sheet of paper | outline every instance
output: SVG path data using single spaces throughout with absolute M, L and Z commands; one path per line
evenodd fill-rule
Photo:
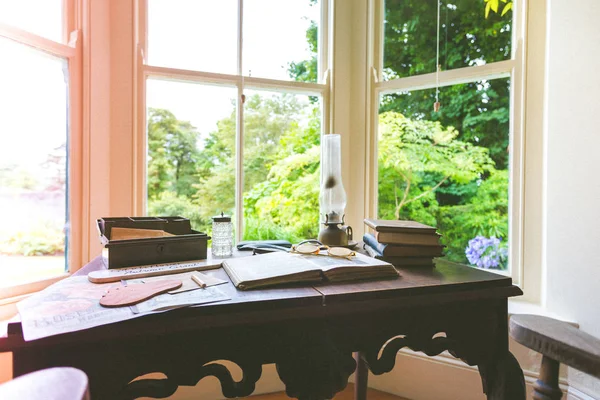
M 209 275 L 198 272 L 194 272 L 193 274 L 206 284 L 207 287 L 223 284 L 228 282 L 228 281 Z M 171 293 L 173 292 L 168 292 Z
M 165 294 L 159 295 L 130 307 L 133 313 L 138 314 L 158 311 L 162 311 L 194 305 L 202 304 L 221 301 L 230 300 L 228 296 L 215 287 L 209 287 L 199 290 L 195 290 L 174 294 Z
M 22 321 L 23 335 L 25 340 L 28 341 L 69 332 L 77 331 L 130 319 L 143 315 L 137 315 L 132 312 L 129 307 L 107 308 L 100 306 L 99 301 L 103 294 L 111 287 L 121 285 L 121 283 L 97 284 L 90 283 L 86 276 L 74 276 L 58 282 L 20 302 L 17 305 Z
M 18 303 L 17 308 L 21 316 L 24 340 L 28 341 L 65 333 L 78 331 L 144 316 L 143 312 L 134 313 L 130 307 L 107 308 L 100 305 L 99 301 L 109 288 L 122 285 L 121 282 L 98 284 L 91 283 L 86 276 L 73 276 L 56 283 Z M 215 287 L 197 290 L 172 295 L 164 294 L 146 301 L 142 309 L 168 309 L 225 300 L 230 299 Z
M 163 230 L 139 229 L 133 228 L 129 228 L 113 227 L 111 230 L 111 240 L 126 240 L 137 239 L 150 238 L 161 237 L 174 236 L 174 235 Z
M 146 283 L 163 280 L 181 280 L 183 285 L 179 288 L 168 292 L 170 294 L 180 293 L 201 288 L 191 278 L 192 275 L 196 275 L 203 281 L 206 283 L 207 287 L 226 283 L 227 281 L 194 271 L 195 272 L 190 272 L 160 276 L 126 280 L 126 284 Z

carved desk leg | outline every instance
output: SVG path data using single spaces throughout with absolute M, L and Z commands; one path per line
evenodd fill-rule
M 368 376 L 368 367 L 366 362 L 363 358 L 364 354 L 363 352 L 356 352 L 355 355 L 356 366 L 354 398 L 356 400 L 367 400 Z
M 307 324 L 302 328 L 295 330 L 290 330 L 280 345 L 282 349 L 275 364 L 280 378 L 286 386 L 286 395 L 301 400 L 319 400 L 332 399 L 336 393 L 342 390 L 347 386 L 348 378 L 355 370 L 356 364 L 352 356 L 352 352 L 340 344 L 342 335 L 332 334 L 326 324 Z M 332 337 L 339 339 L 332 341 Z
M 518 363 L 512 354 L 508 351 L 493 361 L 485 365 L 479 367 L 480 374 L 483 382 L 484 390 L 489 400 L 525 400 L 525 385 L 523 373 Z
M 514 356 L 510 352 L 508 348 L 508 319 L 507 306 L 504 301 L 497 310 L 497 326 L 495 336 L 495 351 L 490 359 L 479 366 L 479 370 L 482 380 L 484 390 L 489 400 L 526 400 L 526 390 L 523 372 Z
M 398 351 L 405 347 L 430 356 L 438 355 L 446 350 L 469 365 L 478 367 L 482 378 L 483 388 L 489 400 L 525 400 L 525 386 L 523 373 L 518 363 L 508 349 L 508 324 L 506 300 L 496 300 L 487 302 L 447 305 L 443 309 L 438 307 L 428 308 L 407 312 L 401 316 L 389 316 L 381 315 L 376 318 L 388 322 L 372 334 L 367 335 L 362 347 L 361 355 L 371 372 L 376 375 L 388 372 L 393 369 Z M 370 327 L 377 324 L 365 324 Z

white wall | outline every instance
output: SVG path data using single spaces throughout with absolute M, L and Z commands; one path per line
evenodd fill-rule
M 547 288 L 546 303 L 548 310 L 580 324 L 582 330 L 600 338 L 600 165 L 600 102 L 598 98 L 600 91 L 600 2 L 596 0 L 550 0 L 548 84 L 547 157 L 547 226 L 546 269 Z M 570 369 L 569 384 L 600 399 L 600 382 Z

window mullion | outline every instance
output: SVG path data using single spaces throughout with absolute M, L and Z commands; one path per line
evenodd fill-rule
M 329 26 L 328 22 L 329 14 L 329 0 L 321 0 L 321 14 L 318 41 L 318 56 L 317 62 L 318 70 L 317 83 L 324 83 L 326 78 L 326 72 L 329 68 L 328 61 L 329 53 L 329 49 L 327 45 L 329 34 Z
M 243 0 L 238 0 L 238 35 L 237 48 L 238 76 L 241 78 L 237 85 L 238 89 L 237 104 L 236 112 L 237 116 L 236 125 L 236 138 L 235 142 L 236 150 L 235 155 L 236 159 L 235 188 L 235 236 L 236 242 L 240 241 L 243 235 L 243 147 L 244 139 L 243 135 L 244 127 L 243 111 L 244 107 L 244 89 L 243 66 Z

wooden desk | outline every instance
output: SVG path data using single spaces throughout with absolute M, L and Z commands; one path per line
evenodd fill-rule
M 53 366 L 70 366 L 81 369 L 89 376 L 92 399 L 134 398 L 144 396 L 165 397 L 175 392 L 178 385 L 196 385 L 199 380 L 210 375 L 218 377 L 226 397 L 247 396 L 253 392 L 263 364 L 275 363 L 288 395 L 302 399 L 329 399 L 345 387 L 349 376 L 357 369 L 357 398 L 366 398 L 367 369 L 378 375 L 393 369 L 398 349 L 408 347 L 431 356 L 447 350 L 470 365 L 478 365 L 487 399 L 517 400 L 526 398 L 523 373 L 508 349 L 507 297 L 522 295 L 521 289 L 512 285 L 510 278 L 460 265 L 439 261 L 436 268 L 401 269 L 402 277 L 396 280 L 237 292 L 231 283 L 219 287 L 229 295 L 231 300 L 214 304 L 182 309 L 82 331 L 28 342 L 23 341 L 19 324 L 9 325 L 9 337 L 0 341 L 0 351 L 13 351 L 14 376 Z M 243 371 L 243 380 L 235 382 L 226 367 L 212 361 L 225 359 L 237 363 Z M 167 379 L 128 382 L 137 377 L 150 372 L 163 372 Z M 102 263 L 96 258 L 81 273 L 102 268 Z M 229 279 L 222 269 L 206 272 L 224 279 Z

